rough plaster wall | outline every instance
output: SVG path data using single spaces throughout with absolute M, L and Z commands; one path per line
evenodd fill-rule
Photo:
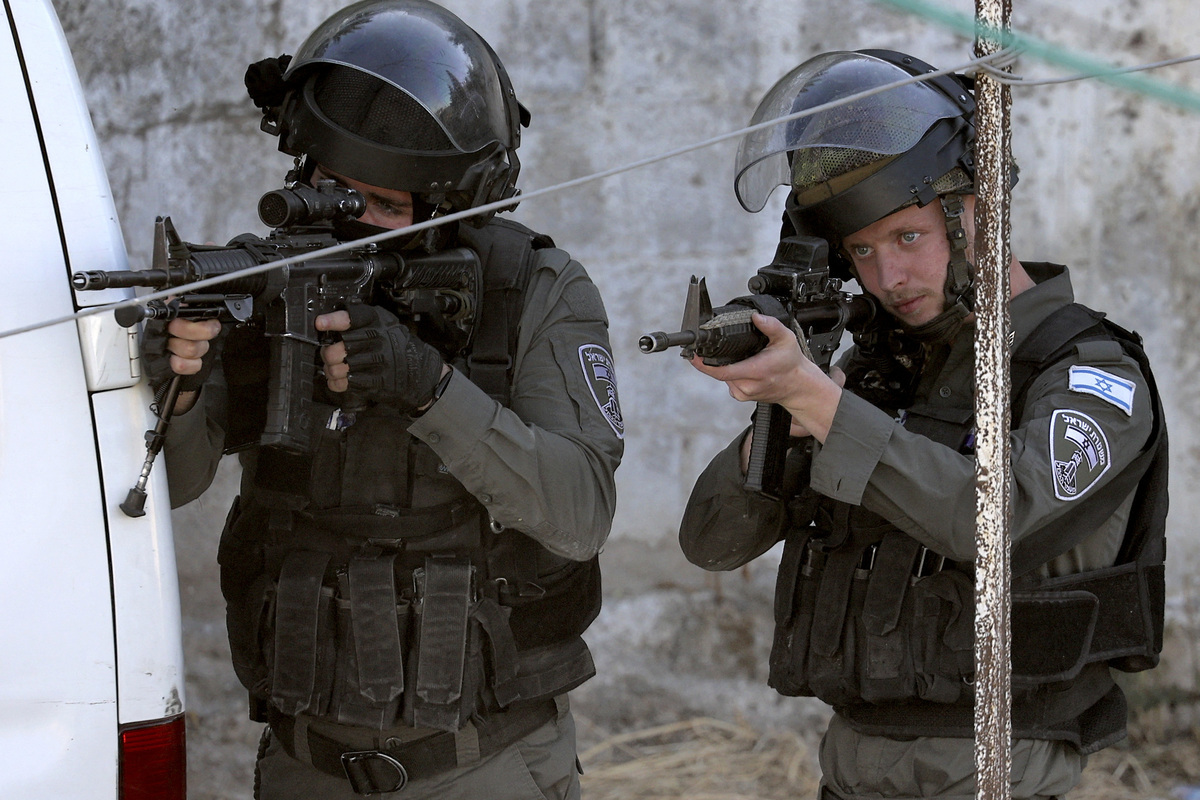
M 609 169 L 734 130 L 745 123 L 765 89 L 796 63 L 822 50 L 894 46 L 944 67 L 968 60 L 971 43 L 934 25 L 865 0 L 749 0 L 723 4 L 702 0 L 446 0 L 446 4 L 489 39 L 508 66 L 519 96 L 534 114 L 521 151 L 526 192 Z M 1013 212 L 1014 250 L 1022 258 L 1070 263 L 1081 298 L 1146 336 L 1171 418 L 1173 453 L 1170 577 L 1180 609 L 1199 556 L 1191 522 L 1200 515 L 1193 487 L 1200 476 L 1200 442 L 1197 438 L 1200 357 L 1190 335 L 1199 322 L 1200 160 L 1195 143 L 1199 116 L 1097 82 L 1014 90 L 1014 150 L 1023 169 Z M 671 355 L 644 356 L 635 347 L 640 333 L 678 325 L 688 275 L 706 275 L 715 303 L 745 293 L 745 280 L 772 256 L 781 196 L 759 215 L 745 214 L 733 198 L 730 181 L 736 141 L 726 142 L 521 205 L 515 217 L 550 233 L 587 266 L 608 303 L 628 432 L 614 536 L 663 543 L 672 538 L 692 480 L 713 453 L 744 425 L 749 412 Z M 55 0 L 89 98 L 132 258 L 147 260 L 154 216 L 168 213 L 189 241 L 223 241 L 242 230 L 262 230 L 253 212 L 259 194 L 278 185 L 290 162 L 258 128 L 258 116 L 242 90 L 242 72 L 250 61 L 295 50 L 306 32 L 342 3 L 327 0 L 211 0 Z M 1015 0 L 1014 27 L 1073 49 L 1130 65 L 1188 53 L 1200 38 L 1200 10 L 1188 0 Z M 1200 66 L 1186 65 L 1157 71 L 1155 77 L 1200 91 Z M 1061 73 L 1031 58 L 1021 58 L 1014 71 L 1037 77 Z M 966 0 L 947 2 L 963 14 L 974 10 Z

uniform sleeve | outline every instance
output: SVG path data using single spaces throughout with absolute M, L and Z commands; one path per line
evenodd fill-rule
M 746 491 L 740 465 L 740 450 L 747 431 L 736 437 L 730 445 L 717 454 L 698 478 L 686 505 L 679 532 L 681 550 L 690 562 L 710 571 L 731 570 L 747 563 L 770 549 L 780 538 L 781 505 L 758 494 Z
M 1065 514 L 1074 504 L 1092 501 L 1143 449 L 1152 430 L 1153 412 L 1148 387 L 1136 363 L 1114 342 L 1101 342 L 1081 349 L 1080 357 L 1055 364 L 1036 379 L 1028 393 L 1020 427 L 1011 433 L 1012 536 L 1015 543 Z M 975 459 L 904 429 L 901 424 L 854 395 L 844 392 L 827 439 L 814 458 L 812 484 L 816 490 L 838 500 L 861 505 L 881 515 L 935 551 L 957 560 L 972 560 L 975 554 Z M 1105 532 L 1107 553 L 1115 554 L 1124 521 L 1111 518 Z
M 605 313 L 599 293 L 580 265 L 558 250 L 542 250 L 527 289 L 516 358 L 510 408 L 503 407 L 461 374 L 454 374 L 441 398 L 408 429 L 410 433 L 433 447 L 449 471 L 485 505 L 496 523 L 525 532 L 557 555 L 583 561 L 597 554 L 609 534 L 616 503 L 615 472 L 623 452 L 623 426 Z
M 213 376 L 205 385 L 193 407 L 183 414 L 171 418 L 162 455 L 166 466 L 171 508 L 177 508 L 197 498 L 210 486 L 223 454 L 225 435 L 221 422 L 225 413 L 225 394 L 220 381 Z

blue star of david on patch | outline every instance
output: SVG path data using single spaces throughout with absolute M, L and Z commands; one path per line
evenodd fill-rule
M 1123 410 L 1128 415 L 1132 415 L 1133 401 L 1136 384 L 1094 367 L 1076 365 L 1070 368 L 1068 384 L 1071 391 L 1092 395 L 1100 398 Z

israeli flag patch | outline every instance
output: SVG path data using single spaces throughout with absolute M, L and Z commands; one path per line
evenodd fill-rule
M 1136 384 L 1100 369 L 1088 366 L 1071 366 L 1069 376 L 1069 387 L 1071 391 L 1088 394 L 1101 398 L 1124 411 L 1127 415 L 1132 416 L 1133 401 Z

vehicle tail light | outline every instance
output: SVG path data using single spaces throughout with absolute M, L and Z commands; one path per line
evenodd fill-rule
M 186 769 L 185 720 L 183 714 L 167 719 L 121 726 L 119 764 L 120 800 L 186 800 Z

